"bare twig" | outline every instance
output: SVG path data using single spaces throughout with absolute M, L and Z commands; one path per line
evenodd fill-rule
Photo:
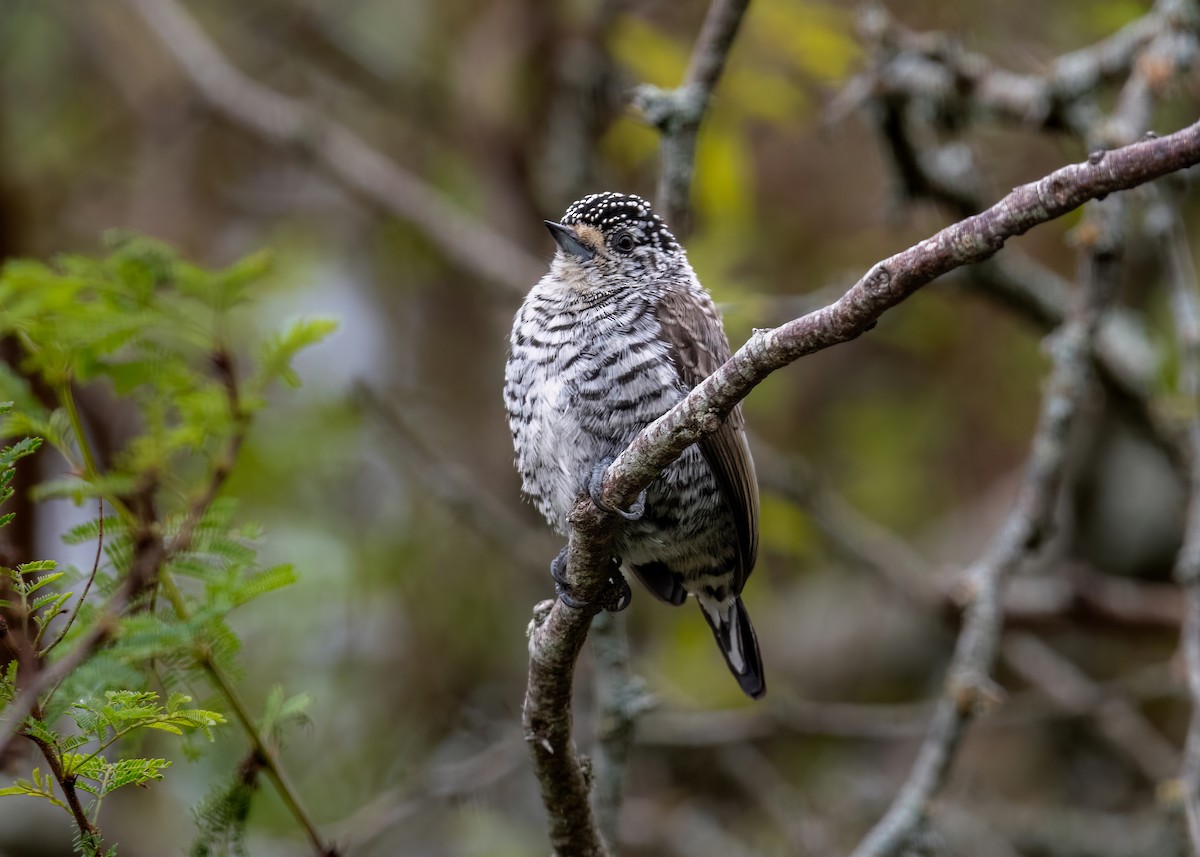
M 807 354 L 853 339 L 870 329 L 885 312 L 946 271 L 992 257 L 1012 237 L 1066 213 L 1091 199 L 1136 186 L 1200 162 L 1200 122 L 1169 136 L 1146 140 L 1058 170 L 1038 181 L 1017 188 L 985 212 L 955 224 L 912 247 L 877 264 L 836 303 L 770 331 L 758 331 L 740 350 L 671 410 L 638 435 L 606 471 L 599 490 L 606 506 L 623 509 L 691 444 L 707 432 L 717 431 L 728 412 L 769 374 Z M 571 738 L 571 696 L 574 667 L 592 616 L 559 603 L 543 602 L 535 612 L 530 641 L 530 672 L 525 705 L 525 725 L 543 795 L 550 812 L 554 847 L 582 854 L 604 854 Z M 614 520 L 585 498 L 571 512 L 567 577 L 583 601 L 594 600 L 606 582 Z M 989 591 L 978 597 L 972 610 L 981 616 L 972 623 L 982 631 L 992 622 L 999 574 L 980 576 L 981 581 L 993 580 Z M 1032 522 L 1033 505 L 1055 474 L 1038 471 L 1021 507 Z M 988 566 L 1004 565 L 1006 540 L 1019 538 L 1025 528 L 1012 524 L 985 560 Z M 981 633 L 963 635 L 963 660 L 978 662 Z M 1090 336 L 1077 324 L 1066 341 L 1069 354 L 1089 346 Z M 945 728 L 947 718 L 961 725 L 959 706 L 953 701 L 934 727 Z M 1049 463 L 1053 451 L 1037 450 L 1034 463 Z M 1056 422 L 1060 411 L 1053 411 L 1046 420 Z
M 1155 785 L 1170 778 L 1176 767 L 1176 752 L 1173 746 L 1137 709 L 1125 696 L 1107 690 L 1091 680 L 1084 672 L 1036 636 L 1026 633 L 1014 633 L 1006 640 L 1003 650 L 1004 661 L 1027 681 L 1039 688 L 1065 712 L 1091 718 L 1099 734 L 1122 756 L 1141 772 L 1150 784 Z
M 957 614 L 958 576 L 940 573 L 903 538 L 862 513 L 837 492 L 821 482 L 806 462 L 793 455 L 784 455 L 756 437 L 753 444 L 762 488 L 790 501 L 807 512 L 830 546 L 847 560 L 861 566 L 914 608 L 938 613 L 952 620 Z M 1024 577 L 1011 581 L 1004 596 L 1004 612 L 1009 625 L 1037 627 L 1074 620 L 1124 627 L 1177 628 L 1182 622 L 1183 612 L 1175 585 L 1142 581 L 1103 574 L 1077 564 L 1065 566 L 1064 573 L 1051 577 Z M 1102 321 L 1097 338 L 1113 328 Z
M 633 102 L 648 122 L 658 128 L 661 134 L 661 164 L 656 206 L 678 236 L 684 237 L 689 233 L 690 215 L 690 196 L 698 132 L 750 0 L 712 0 L 681 85 L 672 91 L 642 84 L 634 93 Z
M 541 275 L 541 263 L 507 239 L 468 216 L 439 192 L 376 150 L 348 128 L 298 100 L 277 92 L 244 75 L 227 60 L 182 6 L 174 0 L 127 0 L 162 44 L 174 56 L 187 79 L 208 106 L 231 121 L 276 144 L 292 147 L 310 156 L 339 181 L 380 208 L 406 220 L 422 232 L 452 262 L 486 280 L 503 284 L 522 294 Z
M 854 857 L 884 857 L 897 853 L 921 826 L 929 800 L 941 789 L 969 719 L 998 693 L 989 678 L 998 649 L 1003 621 L 1002 588 L 1008 575 L 1022 562 L 1037 553 L 1045 541 L 1062 486 L 1068 439 L 1088 388 L 1090 352 L 1101 312 L 1112 293 L 1090 268 L 1078 309 L 1053 342 L 1054 369 L 1048 383 L 1023 482 L 1014 507 L 970 573 L 971 598 L 948 673 L 946 687 L 911 772 L 890 808 L 855 850 Z
M 381 792 L 347 818 L 329 826 L 336 837 L 345 842 L 347 853 L 357 853 L 404 821 L 440 802 L 451 801 L 475 794 L 505 779 L 526 762 L 527 758 L 519 735 L 514 731 L 468 758 L 437 765 L 418 778 L 416 782 Z
M 860 24 L 866 39 L 874 43 L 877 60 L 869 70 L 855 79 L 827 109 L 826 122 L 836 122 L 870 98 L 929 98 L 954 116 L 984 115 L 1038 130 L 1081 130 L 1096 117 L 1088 102 L 1097 86 L 1127 74 L 1146 45 L 1157 36 L 1177 26 L 1178 2 L 1160 2 L 1155 10 L 1091 46 L 1059 57 L 1043 76 L 1019 74 L 995 66 L 987 57 L 965 50 L 958 41 L 942 33 L 915 33 L 901 26 L 880 5 L 869 6 Z

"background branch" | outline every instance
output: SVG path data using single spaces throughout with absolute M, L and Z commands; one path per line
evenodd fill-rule
M 681 85 L 674 90 L 665 90 L 646 84 L 639 86 L 633 94 L 633 104 L 660 133 L 660 165 L 656 209 L 682 241 L 690 232 L 690 197 L 698 133 L 750 0 L 712 0 Z
M 538 260 L 486 226 L 465 215 L 442 194 L 397 165 L 348 128 L 299 101 L 265 87 L 235 69 L 176 0 L 126 0 L 178 62 L 181 71 L 207 105 L 231 121 L 276 144 L 295 149 L 307 155 L 360 196 L 414 225 L 451 261 L 487 281 L 503 284 L 521 294 L 542 275 L 542 265 Z
M 1102 310 L 1113 294 L 1089 276 L 1078 310 L 1052 342 L 1054 368 L 1047 385 L 1021 489 L 1010 513 L 969 575 L 969 602 L 949 670 L 945 689 L 909 777 L 887 812 L 856 849 L 853 857 L 885 857 L 896 853 L 907 844 L 923 822 L 929 801 L 941 789 L 968 722 L 980 709 L 998 700 L 998 690 L 990 678 L 1003 627 L 1002 588 L 1007 578 L 1020 563 L 1037 554 L 1053 524 L 1052 517 L 1062 486 L 1069 437 L 1088 390 L 1089 355 Z

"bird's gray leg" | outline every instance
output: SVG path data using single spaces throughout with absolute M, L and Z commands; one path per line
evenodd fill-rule
M 612 558 L 612 570 L 605 588 L 595 602 L 601 608 L 610 612 L 620 612 L 628 606 L 632 598 L 632 592 L 620 569 L 620 559 Z M 594 610 L 592 603 L 575 598 L 565 577 L 568 549 L 565 545 L 551 563 L 551 573 L 559 600 L 572 609 Z
M 627 520 L 636 521 L 642 517 L 645 511 L 646 489 L 640 493 L 628 511 L 623 510 L 611 506 L 601 500 L 601 494 L 602 480 L 604 472 L 614 459 L 610 456 L 603 459 L 594 467 L 587 486 L 588 493 L 594 504 L 599 508 L 607 512 L 614 513 Z

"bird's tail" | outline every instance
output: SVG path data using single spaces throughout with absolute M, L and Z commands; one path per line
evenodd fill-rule
M 756 635 L 747 612 L 740 597 L 736 596 L 724 602 L 715 601 L 700 595 L 697 600 L 730 669 L 744 692 L 753 699 L 758 699 L 765 695 L 766 688 L 762 662 Z

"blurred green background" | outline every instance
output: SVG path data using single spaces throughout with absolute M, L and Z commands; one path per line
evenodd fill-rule
M 300 314 L 338 317 L 340 331 L 297 362 L 304 388 L 282 392 L 256 422 L 227 490 L 268 533 L 264 562 L 296 562 L 301 582 L 236 616 L 245 644 L 244 691 L 257 708 L 273 684 L 312 695 L 311 725 L 291 734 L 282 757 L 318 823 L 353 855 L 522 855 L 547 853 L 543 812 L 519 732 L 530 608 L 553 593 L 547 565 L 561 545 L 519 495 L 500 394 L 508 328 L 524 289 L 490 279 L 293 147 L 279 146 L 210 107 L 132 4 L 94 0 L 0 0 L 0 255 L 45 257 L 60 251 L 95 252 L 104 230 L 127 226 L 174 243 L 198 263 L 215 266 L 270 247 L 278 268 L 244 320 L 247 339 Z M 554 250 L 542 224 L 583 193 L 609 189 L 654 196 L 658 136 L 623 105 L 633 84 L 677 85 L 705 10 L 703 3 L 503 0 L 210 1 L 186 6 L 207 35 L 242 73 L 340 123 L 540 265 Z M 635 667 L 659 701 L 634 752 L 621 833 L 625 854 L 834 853 L 853 844 L 886 804 L 907 768 L 953 641 L 954 623 L 910 605 L 835 546 L 802 507 L 767 490 L 759 566 L 745 594 L 759 632 L 772 694 L 750 711 L 694 609 L 672 611 L 637 591 L 630 613 Z M 807 459 L 811 477 L 908 542 L 937 581 L 976 556 L 1013 495 L 1047 366 L 1040 331 L 979 295 L 967 277 L 933 285 L 889 314 L 870 335 L 777 372 L 745 404 L 756 442 Z M 903 204 L 872 126 L 858 115 L 823 124 L 823 108 L 865 61 L 849 4 L 755 0 L 700 138 L 688 255 L 723 310 L 732 344 L 828 301 L 872 266 L 949 222 L 934 206 Z M 1034 828 L 1038 809 L 1098 831 L 1101 813 L 1161 830 L 1152 781 L 1087 728 L 1089 711 L 1064 714 L 1009 670 L 999 674 L 1014 700 L 971 734 L 940 813 L 973 854 L 1023 855 L 1011 830 Z M 1162 455 L 1119 427 L 1094 431 L 1077 466 L 1092 477 L 1053 570 L 1078 565 L 1151 583 L 1168 579 L 1181 499 Z M 1146 2 L 894 1 L 887 8 L 909 28 L 952 30 L 970 47 L 1019 72 L 1042 72 L 1056 55 L 1094 42 L 1148 11 Z M 1176 635 L 1171 625 L 1125 629 L 1064 619 L 1038 631 L 1095 680 L 1133 683 L 1149 720 L 1178 745 L 1188 716 L 1169 668 Z M 106 831 L 127 856 L 182 854 L 193 834 L 188 808 L 245 752 L 233 729 L 200 761 L 179 760 L 157 787 L 113 800 Z M 1087 153 L 1070 138 L 988 127 L 970 135 L 988 200 Z M 0 855 L 69 854 L 67 828 L 12 798 L 0 800 Z M 1135 259 L 1127 301 L 1148 319 L 1154 359 L 1170 365 L 1164 307 L 1152 259 Z M 269 789 L 253 813 L 250 854 L 304 854 L 304 843 Z M 1073 277 L 1072 216 L 1012 243 L 1063 276 Z M 53 504 L 37 509 L 34 555 L 71 559 L 56 537 L 80 512 Z M 1193 72 L 1155 127 L 1163 133 L 1193 120 L 1200 84 Z M 586 649 L 579 676 L 578 735 L 586 751 L 594 723 Z M 57 466 L 45 452 L 35 465 L 44 478 Z M 678 718 L 718 709 L 727 720 Z M 480 252 L 463 233 L 462 255 Z

